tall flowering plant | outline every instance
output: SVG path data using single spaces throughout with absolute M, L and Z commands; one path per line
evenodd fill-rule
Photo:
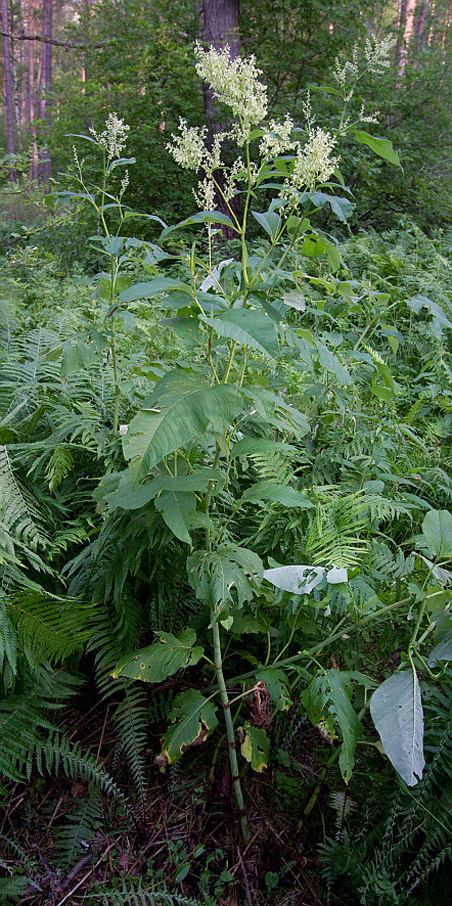
M 334 241 L 311 224 L 313 214 L 327 204 L 342 221 L 347 219 L 353 207 L 341 184 L 339 141 L 349 135 L 394 163 L 399 162 L 390 142 L 365 133 L 349 117 L 355 85 L 346 86 L 352 64 L 337 65 L 338 93 L 345 106 L 335 133 L 317 125 L 308 95 L 302 127 L 296 127 L 291 116 L 267 121 L 268 95 L 255 59 L 230 58 L 229 50 L 195 48 L 197 72 L 231 113 L 231 127 L 208 143 L 206 127 L 191 127 L 183 118 L 167 147 L 178 164 L 198 175 L 194 196 L 200 210 L 176 226 L 163 229 L 162 245 L 180 228 L 205 223 L 209 237 L 206 257 L 195 243 L 188 254 L 179 255 L 153 248 L 153 263 L 159 267 L 178 264 L 179 272 L 128 286 L 119 293 L 116 305 L 156 297 L 175 314 L 164 320 L 190 347 L 189 361 L 168 362 L 141 409 L 122 433 L 127 470 L 109 478 L 97 493 L 108 509 L 148 507 L 151 518 L 161 520 L 182 548 L 187 566 L 187 595 L 190 586 L 204 619 L 178 633 L 157 630 L 154 644 L 123 657 L 112 674 L 158 683 L 182 669 L 202 663 L 208 675 L 207 689 L 190 688 L 175 697 L 159 760 L 161 765 L 177 761 L 188 747 L 202 744 L 218 726 L 218 703 L 223 714 L 233 786 L 244 838 L 249 839 L 238 757 L 239 752 L 258 771 L 264 770 L 269 756 L 268 708 L 287 709 L 290 704 L 285 655 L 300 627 L 302 606 L 287 610 L 288 639 L 279 645 L 275 623 L 275 593 L 290 592 L 300 605 L 316 590 L 347 586 L 347 564 L 264 565 L 258 552 L 244 543 L 242 523 L 251 511 L 314 510 L 312 494 L 302 486 L 294 460 L 298 446 L 311 429 L 306 415 L 289 399 L 284 386 L 283 362 L 308 354 L 300 349 L 304 339 L 286 316 L 290 306 L 300 306 L 296 272 L 282 269 L 292 247 L 305 256 L 326 256 L 333 270 L 340 264 Z M 355 747 L 362 728 L 352 706 L 343 712 L 340 765 L 345 780 L 351 775 Z M 240 241 L 241 257 L 214 260 L 219 248 L 212 243 L 212 230 L 226 223 Z M 347 369 L 311 335 L 306 343 L 345 385 L 351 381 Z M 281 463 L 271 478 L 244 477 L 246 463 L 267 456 Z M 349 697 L 350 677 L 343 675 L 341 688 L 326 685 L 318 713 L 336 693 Z M 246 659 L 247 672 L 227 678 L 224 667 L 225 648 L 235 664 Z M 266 236 L 252 248 L 249 237 L 250 214 Z M 375 66 L 383 64 L 385 49 L 375 43 L 365 51 Z M 268 210 L 261 211 L 256 202 L 260 190 L 274 195 Z M 231 165 L 223 162 L 225 143 L 235 143 L 237 152 Z M 294 657 L 312 663 L 325 642 Z M 245 642 L 250 632 L 267 641 L 247 647 Z M 219 196 L 227 213 L 216 210 Z M 251 714 L 242 716 L 246 701 Z M 242 207 L 231 204 L 238 195 Z M 369 683 L 357 673 L 357 682 Z

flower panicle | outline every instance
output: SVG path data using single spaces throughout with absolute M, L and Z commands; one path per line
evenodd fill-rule
M 101 146 L 106 152 L 108 162 L 120 158 L 127 141 L 127 134 L 131 128 L 116 113 L 112 112 L 108 116 L 105 122 L 105 130 L 100 134 L 91 126 L 89 131 L 100 147 Z

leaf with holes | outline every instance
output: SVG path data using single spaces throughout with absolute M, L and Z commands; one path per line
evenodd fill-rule
M 238 731 L 241 742 L 240 750 L 242 755 L 251 765 L 253 770 L 257 772 L 263 772 L 268 765 L 268 761 L 270 748 L 270 742 L 265 730 L 253 726 L 247 721 Z
M 162 750 L 157 760 L 161 764 L 172 764 L 178 761 L 181 756 L 189 747 L 202 744 L 215 729 L 218 725 L 215 706 L 197 690 L 191 689 L 176 696 L 170 716 L 173 725 L 168 728 L 162 740 Z
M 158 641 L 151 645 L 121 659 L 111 674 L 114 679 L 123 676 L 152 683 L 162 682 L 179 670 L 197 664 L 202 657 L 204 649 L 200 646 L 196 646 L 196 632 L 192 629 L 187 629 L 175 634 L 163 632 L 158 633 Z

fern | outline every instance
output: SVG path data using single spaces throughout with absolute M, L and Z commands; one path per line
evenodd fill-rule
M 104 893 L 100 902 L 104 906 L 215 906 L 215 900 L 206 894 L 201 898 L 190 897 L 179 892 L 170 892 L 164 883 L 153 882 L 145 883 L 141 878 L 137 881 L 123 879 L 120 889 Z
M 33 550 L 49 546 L 49 537 L 45 527 L 45 515 L 40 509 L 29 490 L 17 479 L 12 467 L 8 451 L 5 446 L 0 446 L 0 518 L 3 528 L 10 536 Z
M 57 828 L 56 835 L 56 846 L 62 867 L 67 868 L 71 867 L 87 849 L 90 841 L 101 823 L 102 815 L 102 805 L 99 797 L 91 789 L 88 796 L 67 816 L 67 820 L 65 824 Z
M 357 565 L 363 557 L 368 547 L 368 542 L 364 535 L 367 529 L 366 511 L 367 507 L 367 502 L 363 494 L 358 493 L 342 497 L 333 492 L 328 494 L 323 493 L 317 507 L 317 511 L 308 533 L 305 548 L 305 553 L 308 559 L 314 565 L 333 566 L 351 568 Z
M 147 741 L 148 713 L 145 694 L 143 690 L 125 683 L 124 698 L 114 713 L 113 722 L 118 733 L 121 751 L 126 760 L 127 765 L 133 779 L 142 817 L 145 815 L 146 804 L 145 800 L 146 790 L 145 759 L 144 755 Z
M 48 482 L 50 491 L 52 492 L 58 489 L 62 482 L 72 470 L 74 466 L 74 459 L 70 451 L 67 447 L 57 444 L 53 452 L 47 465 L 46 473 L 45 477 Z

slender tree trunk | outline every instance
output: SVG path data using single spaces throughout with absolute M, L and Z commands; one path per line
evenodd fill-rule
M 240 52 L 239 7 L 239 0 L 203 0 L 203 37 L 205 44 L 210 45 L 219 50 L 228 45 L 231 57 L 236 58 Z M 212 143 L 214 135 L 223 131 L 227 131 L 228 124 L 221 120 L 215 98 L 208 86 L 204 84 L 203 89 L 204 110 L 209 133 L 209 142 Z M 222 213 L 229 214 L 229 210 L 219 194 L 216 200 L 218 208 Z M 236 235 L 226 227 L 222 230 L 225 238 L 229 239 Z M 232 199 L 231 205 L 236 209 L 235 199 Z
M 430 11 L 430 7 L 429 0 L 421 0 L 420 8 L 419 10 L 416 28 L 416 46 L 419 51 L 422 46 L 427 16 Z
M 401 48 L 399 70 L 399 77 L 403 79 L 407 62 L 410 42 L 414 31 L 414 18 L 415 14 L 416 0 L 405 0 L 405 18 L 403 38 Z
M 16 127 L 16 132 L 19 149 L 22 152 L 22 145 L 21 126 L 19 106 L 19 96 L 17 70 L 16 48 L 13 37 L 10 41 L 11 54 L 10 52 L 13 90 L 14 108 Z M 9 14 L 9 30 L 11 34 L 15 34 L 15 23 L 12 9 L 10 6 Z
M 28 41 L 28 117 L 32 141 L 32 156 L 29 171 L 29 190 L 36 184 L 38 177 L 38 153 L 36 128 L 34 123 L 35 119 L 35 72 L 34 45 L 34 41 Z M 34 0 L 28 0 L 28 30 L 29 34 L 34 34 Z
M 397 39 L 395 51 L 395 61 L 398 72 L 400 67 L 402 53 L 403 39 L 403 33 L 405 29 L 406 21 L 406 6 L 407 0 L 399 0 L 398 4 Z
M 11 75 L 10 44 L 8 37 L 4 34 L 3 39 L 5 95 L 7 119 L 7 148 L 8 154 L 14 154 L 14 127 L 13 104 L 13 89 Z M 2 31 L 6 34 L 9 30 L 7 0 L 1 0 L 2 18 Z M 14 184 L 17 180 L 15 169 L 12 165 L 9 169 L 9 179 Z
M 51 101 L 52 79 L 52 33 L 53 5 L 52 0 L 43 0 L 43 18 L 42 31 L 44 39 L 41 52 L 40 73 L 39 119 L 43 121 L 43 135 L 47 140 L 51 122 Z M 41 162 L 41 174 L 43 178 L 45 194 L 51 191 L 49 182 L 51 173 L 50 151 L 46 139 L 40 153 Z

